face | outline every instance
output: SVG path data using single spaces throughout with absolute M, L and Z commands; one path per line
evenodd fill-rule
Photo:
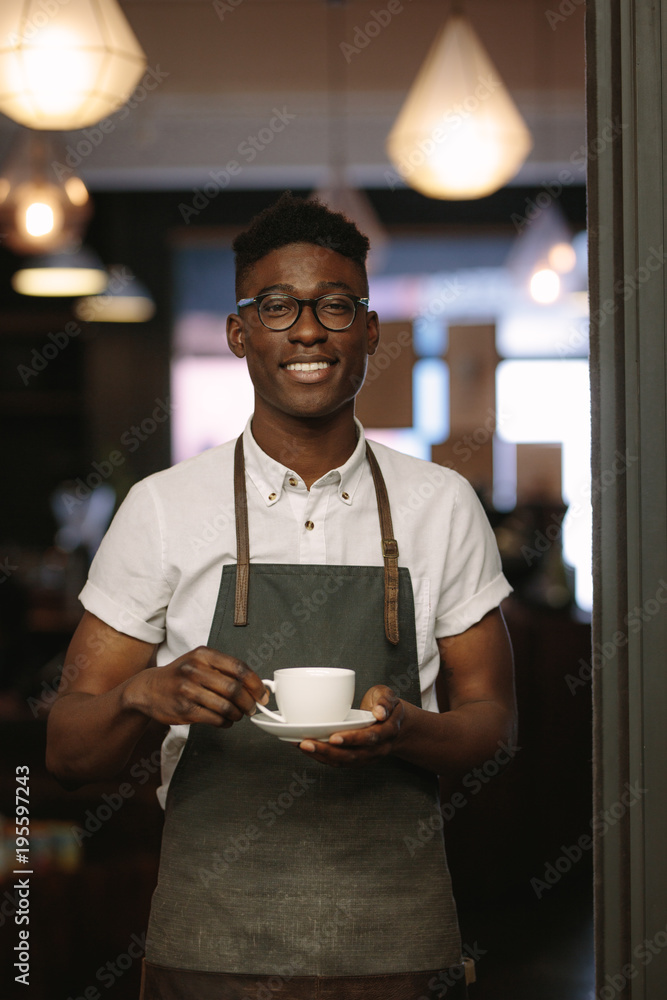
M 231 315 L 226 323 L 229 346 L 237 357 L 245 357 L 255 390 L 255 414 L 277 417 L 281 414 L 305 419 L 329 416 L 353 408 L 353 400 L 363 381 L 368 357 L 376 352 L 379 336 L 377 315 L 358 305 L 354 323 L 344 331 L 329 331 L 321 325 L 309 307 L 303 307 L 297 322 L 288 330 L 276 332 L 263 327 L 254 304 L 241 308 L 241 315 Z M 345 257 L 316 245 L 295 243 L 271 252 L 255 264 L 244 283 L 242 297 L 252 297 L 268 291 L 280 291 L 302 298 L 315 298 L 331 292 L 345 292 L 358 296 L 367 295 L 363 273 L 355 263 Z M 319 363 L 316 371 L 295 370 L 295 365 L 310 364 Z

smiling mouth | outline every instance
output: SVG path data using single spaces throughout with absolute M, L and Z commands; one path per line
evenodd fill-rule
M 307 372 L 325 369 L 332 366 L 335 362 L 321 361 L 316 362 L 306 363 L 291 363 L 284 366 L 287 371 L 303 371 Z

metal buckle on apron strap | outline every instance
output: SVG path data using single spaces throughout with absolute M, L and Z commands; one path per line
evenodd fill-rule
M 399 644 L 398 607 L 399 579 L 398 566 L 398 543 L 394 537 L 390 506 L 385 483 L 379 465 L 370 446 L 366 441 L 366 453 L 375 486 L 382 540 L 382 549 L 385 571 L 384 621 L 386 638 L 393 645 Z M 236 518 L 237 556 L 234 622 L 234 626 L 246 626 L 248 622 L 249 556 L 249 535 L 243 442 L 242 435 L 236 441 L 234 460 L 234 487 Z
M 383 539 L 382 542 L 383 558 L 398 558 L 399 553 L 398 550 L 398 544 L 396 540 L 391 538 L 389 539 Z

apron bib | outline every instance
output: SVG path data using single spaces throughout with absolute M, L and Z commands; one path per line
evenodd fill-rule
M 437 833 L 416 851 L 407 849 L 423 828 L 437 831 L 441 824 L 436 776 L 394 756 L 360 768 L 332 768 L 310 759 L 297 748 L 261 731 L 248 717 L 226 730 L 194 723 L 168 790 L 158 885 L 153 898 L 146 948 L 147 962 L 169 969 L 214 973 L 298 976 L 365 976 L 447 968 L 461 962 L 460 938 L 441 832 Z M 270 564 L 251 564 L 246 575 L 246 626 L 238 628 L 239 598 L 236 565 L 224 566 L 208 645 L 249 663 L 262 677 L 271 678 L 278 668 L 319 665 L 349 667 L 356 671 L 355 709 L 370 686 L 382 683 L 402 691 L 403 699 L 421 705 L 412 588 L 409 571 L 401 567 L 393 581 L 396 618 L 388 625 L 387 559 L 384 567 Z

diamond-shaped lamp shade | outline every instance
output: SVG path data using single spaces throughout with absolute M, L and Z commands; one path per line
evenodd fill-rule
M 471 199 L 489 195 L 507 183 L 518 171 L 532 148 L 532 139 L 526 124 L 467 18 L 458 12 L 449 18 L 432 46 L 404 103 L 387 140 L 387 152 L 398 173 L 408 185 L 428 196 L 441 199 Z
M 47 3 L 42 0 L 3 0 L 0 4 L 0 111 L 16 121 L 33 129 L 74 130 L 91 125 L 112 113 L 127 101 L 146 66 L 146 57 L 116 0 L 57 0 Z

